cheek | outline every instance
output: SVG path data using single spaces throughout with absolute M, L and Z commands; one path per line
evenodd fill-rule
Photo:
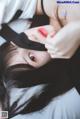
M 49 54 L 44 52 L 45 53 L 41 53 L 37 54 L 37 61 L 38 65 L 42 66 L 43 65 L 47 63 L 49 61 L 50 61 L 51 58 Z

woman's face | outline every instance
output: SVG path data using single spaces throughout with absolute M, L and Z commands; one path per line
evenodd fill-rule
M 49 61 L 51 59 L 49 54 L 48 53 L 44 51 L 45 52 L 41 51 L 27 50 L 26 49 L 18 48 L 16 49 L 18 50 L 14 50 L 14 54 L 10 59 L 8 62 L 9 66 L 17 64 L 28 64 L 36 68 L 37 68 L 43 65 Z
M 37 68 L 45 64 L 50 61 L 51 58 L 49 54 L 45 51 L 38 51 L 26 49 L 20 48 L 14 45 L 12 42 L 12 46 L 13 44 L 15 48 L 16 47 L 16 50 L 13 51 L 13 54 L 8 62 L 8 65 L 11 66 L 17 64 L 28 64 L 36 68 Z M 25 32 L 29 38 L 30 40 L 38 42 L 44 43 L 45 39 L 46 39 L 45 36 L 40 33 L 39 30 L 40 27 L 36 27 L 38 28 L 33 28 L 28 30 Z M 51 31 L 53 30 L 51 26 L 44 26 L 44 27 L 47 31 L 47 33 L 53 32 Z

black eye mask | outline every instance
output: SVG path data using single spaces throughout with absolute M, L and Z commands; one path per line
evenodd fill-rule
M 2 28 L 0 32 L 0 36 L 1 36 L 7 41 L 5 42 L 10 42 L 11 41 L 18 46 L 22 48 L 34 50 L 41 51 L 47 51 L 47 50 L 43 44 L 29 40 L 29 38 L 24 34 L 26 33 L 21 33 L 19 34 L 17 33 L 8 26 L 7 24 L 4 24 L 3 23 Z

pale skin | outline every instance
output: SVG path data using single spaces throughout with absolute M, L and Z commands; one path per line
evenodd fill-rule
M 15 50 L 14 50 L 12 54 L 13 54 L 11 58 L 9 58 L 8 63 L 9 67 L 10 66 L 17 64 L 22 64 L 20 63 L 25 64 L 29 64 L 34 67 L 37 68 L 45 64 L 51 60 L 51 58 L 55 58 L 56 57 L 59 58 L 61 54 L 62 55 L 65 57 L 64 55 L 59 53 L 59 52 L 57 53 L 56 47 L 54 50 L 56 54 L 54 56 L 53 54 L 53 50 L 51 53 L 52 53 L 50 56 L 50 53 L 44 51 L 37 51 L 28 49 L 24 49 L 17 46 L 11 42 L 11 44 L 17 49 Z M 42 43 L 42 44 L 46 44 L 45 46 L 47 45 L 47 41 L 48 42 L 48 47 L 52 48 L 51 47 L 50 41 L 48 41 L 45 40 L 47 40 L 46 37 L 44 37 L 39 31 L 38 32 L 39 28 L 44 28 L 47 32 L 48 34 L 46 35 L 48 35 L 54 32 L 55 34 L 55 29 L 50 25 L 45 25 L 47 26 L 34 27 L 36 28 L 29 29 L 24 32 L 29 38 L 30 40 Z M 72 44 L 72 41 L 68 43 L 71 45 L 73 44 L 75 47 L 75 45 L 76 41 L 74 38 L 73 42 L 74 41 Z M 59 48 L 61 44 L 62 46 L 63 44 L 64 43 L 60 44 L 61 41 L 59 41 Z M 72 29 L 72 28 L 70 29 L 74 31 L 76 29 Z M 74 28 L 78 28 L 76 26 L 76 24 Z M 79 34 L 75 34 L 78 36 L 79 36 Z M 66 45 L 65 50 L 67 46 L 68 45 Z M 69 31 L 70 30 L 66 31 L 69 32 Z M 54 36 L 50 37 L 53 38 L 53 37 Z M 78 47 L 77 44 L 76 47 Z M 53 40 L 52 38 L 51 40 Z M 53 55 L 54 57 L 52 57 Z M 71 36 L 72 38 L 72 35 Z M 74 49 L 75 51 L 75 48 Z M 50 46 L 49 45 L 50 44 Z
M 48 52 L 47 53 L 43 53 L 38 51 L 34 51 L 38 54 L 35 56 L 38 56 L 38 62 L 36 63 L 29 60 L 30 64 L 34 66 L 34 67 L 38 67 L 43 65 L 48 61 L 40 60 L 42 56 L 44 60 L 45 59 L 47 59 L 46 55 L 47 57 L 48 55 L 48 59 L 53 58 L 70 58 L 78 47 L 79 46 L 80 28 L 80 24 L 79 20 L 77 23 L 74 18 L 79 19 L 80 14 L 79 16 L 78 11 L 80 9 L 79 4 L 77 9 L 77 6 L 75 11 L 74 6 L 68 5 L 57 5 L 56 1 L 54 0 L 43 0 L 44 6 L 45 11 L 48 16 L 49 16 L 50 20 L 50 25 L 44 28 L 48 31 L 49 37 L 48 35 L 47 39 L 45 38 L 39 33 L 38 32 L 36 28 L 34 29 L 29 30 L 25 31 L 26 35 L 32 40 L 43 43 L 47 49 Z M 10 64 L 13 65 L 15 64 L 14 60 L 15 58 L 16 63 L 27 63 L 22 59 L 26 59 L 19 56 L 21 56 L 26 53 L 25 57 L 27 55 L 26 50 L 18 48 L 17 53 L 18 51 L 19 57 L 16 53 L 16 60 L 15 57 L 11 59 Z M 38 0 L 37 6 L 36 9 L 36 13 L 39 14 L 43 14 L 41 7 L 41 0 Z M 57 34 L 53 37 L 51 37 L 50 34 L 52 33 L 54 32 Z M 73 12 L 71 10 L 73 9 L 76 13 L 76 17 L 73 16 Z M 31 55 L 35 54 L 32 51 Z M 62 14 L 63 12 L 64 10 L 64 14 Z M 63 27 L 61 25 L 62 23 Z M 72 26 L 76 25 L 75 26 L 75 27 Z M 27 50 L 27 51 L 31 51 L 29 50 Z M 44 55 L 46 57 L 43 57 Z M 42 40 L 45 39 L 47 40 Z
M 11 43 L 13 46 L 15 50 L 14 49 L 11 53 L 11 56 L 8 57 L 10 57 L 7 63 L 8 66 L 10 66 L 18 64 L 28 64 L 36 68 L 38 68 L 42 66 L 51 60 L 51 58 L 48 52 L 44 51 L 37 51 L 28 49 L 24 49 L 17 46 L 12 42 Z M 38 31 L 39 28 L 43 27 L 47 30 L 48 34 L 52 32 L 53 31 L 54 31 L 53 27 L 50 25 L 45 25 L 47 26 L 43 26 L 30 29 L 26 30 L 25 33 L 29 38 L 30 40 L 42 43 L 44 43 L 46 39 L 43 35 L 39 32 Z
M 50 20 L 50 24 L 53 25 L 53 26 L 57 32 L 61 27 L 62 27 L 66 25 L 71 22 L 78 21 L 80 20 L 80 13 L 79 15 L 80 8 L 80 4 L 59 4 L 58 5 L 57 0 L 43 0 L 44 8 L 46 15 L 49 16 Z M 41 7 L 41 0 L 38 0 L 36 12 L 38 13 L 36 14 L 43 14 Z
M 43 0 L 44 6 L 45 11 L 47 15 L 48 15 L 50 20 L 50 24 L 53 26 L 56 33 L 55 37 L 53 38 L 50 37 L 50 34 L 48 37 L 46 41 L 47 41 L 45 45 L 45 46 L 48 50 L 48 51 L 50 54 L 52 58 L 59 58 L 57 57 L 64 58 L 69 58 L 73 55 L 76 50 L 80 45 L 80 13 L 79 15 L 80 8 L 80 4 L 57 4 L 56 0 Z M 38 0 L 37 13 L 42 14 L 42 12 L 40 2 L 42 0 Z M 55 50 L 56 49 L 57 52 L 54 53 L 53 50 L 53 46 Z M 64 48 L 66 47 L 66 50 Z M 69 46 L 67 47 L 65 46 Z M 58 55 L 57 53 L 58 51 Z
M 59 34 L 56 34 L 54 38 L 56 42 L 52 42 L 52 38 L 50 37 L 48 37 L 47 42 L 46 41 L 45 45 L 47 48 L 48 49 L 47 44 L 48 43 L 49 43 L 48 39 L 51 39 L 51 43 L 50 45 L 52 48 L 51 44 L 56 47 L 57 47 L 57 48 L 61 54 L 60 57 L 69 57 L 67 58 L 71 57 L 74 52 L 73 53 L 72 51 L 70 56 L 68 56 L 66 54 L 67 52 L 71 50 L 66 51 L 66 53 L 62 51 L 64 50 L 63 46 L 59 47 L 58 47 L 60 44 L 61 42 L 61 45 L 63 40 L 64 42 L 64 47 L 66 46 L 65 42 L 67 39 L 72 42 L 72 38 L 74 41 L 74 45 L 72 46 L 72 50 L 74 47 L 74 51 L 76 51 L 75 50 L 78 46 L 79 43 L 80 45 L 80 39 L 79 41 L 80 37 L 80 15 L 79 10 L 80 12 L 80 6 L 79 4 L 71 5 L 72 4 L 65 5 L 65 4 L 63 5 L 59 4 L 61 5 L 56 4 L 56 0 L 43 0 L 44 2 L 44 6 L 46 14 L 48 15 L 50 19 L 50 24 L 55 27 L 54 28 L 55 32 L 59 31 Z M 53 57 L 57 57 L 53 54 L 53 52 L 51 53 L 52 52 L 48 50 L 49 53 L 50 53 L 50 55 L 47 53 L 48 54 L 44 53 L 43 53 L 42 57 L 44 55 L 46 56 L 43 58 L 47 58 L 49 59 L 45 62 L 47 62 L 51 59 L 50 56 L 51 54 L 52 59 Z M 43 14 L 41 7 L 40 0 L 38 0 L 38 2 L 36 12 L 38 14 Z M 23 52 L 25 55 L 26 50 L 20 49 L 18 49 L 18 53 L 19 53 L 17 56 L 17 58 L 19 58 L 18 56 L 23 56 Z M 23 57 L 22 59 L 16 60 L 18 59 L 14 60 L 17 61 L 12 64 L 9 65 L 13 65 L 17 63 L 27 63 L 24 59 Z M 40 61 L 38 66 L 37 63 L 35 63 L 31 61 L 30 60 L 30 64 L 31 64 L 36 67 L 43 65 L 45 63 L 40 64 Z M 15 57 L 9 62 L 10 64 L 15 58 Z M 37 39 L 35 38 L 30 38 L 35 40 Z M 31 37 L 36 37 L 34 36 L 28 36 Z M 72 45 L 68 42 L 68 47 L 69 45 L 69 44 Z M 74 29 L 69 29 L 72 27 Z M 52 32 L 54 31 L 51 31 L 48 33 Z M 0 105 L 0 109 L 1 111 L 1 107 Z M 77 41 L 77 45 L 76 42 L 76 40 Z M 68 35 L 68 39 L 67 37 Z M 76 47 L 75 46 L 76 43 Z M 26 33 L 27 35 L 27 32 Z M 29 50 L 28 51 L 29 53 Z

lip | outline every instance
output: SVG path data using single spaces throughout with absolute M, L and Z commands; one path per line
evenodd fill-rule
M 42 27 L 38 29 L 38 31 L 42 36 L 47 37 L 48 33 L 48 31 L 43 27 Z

